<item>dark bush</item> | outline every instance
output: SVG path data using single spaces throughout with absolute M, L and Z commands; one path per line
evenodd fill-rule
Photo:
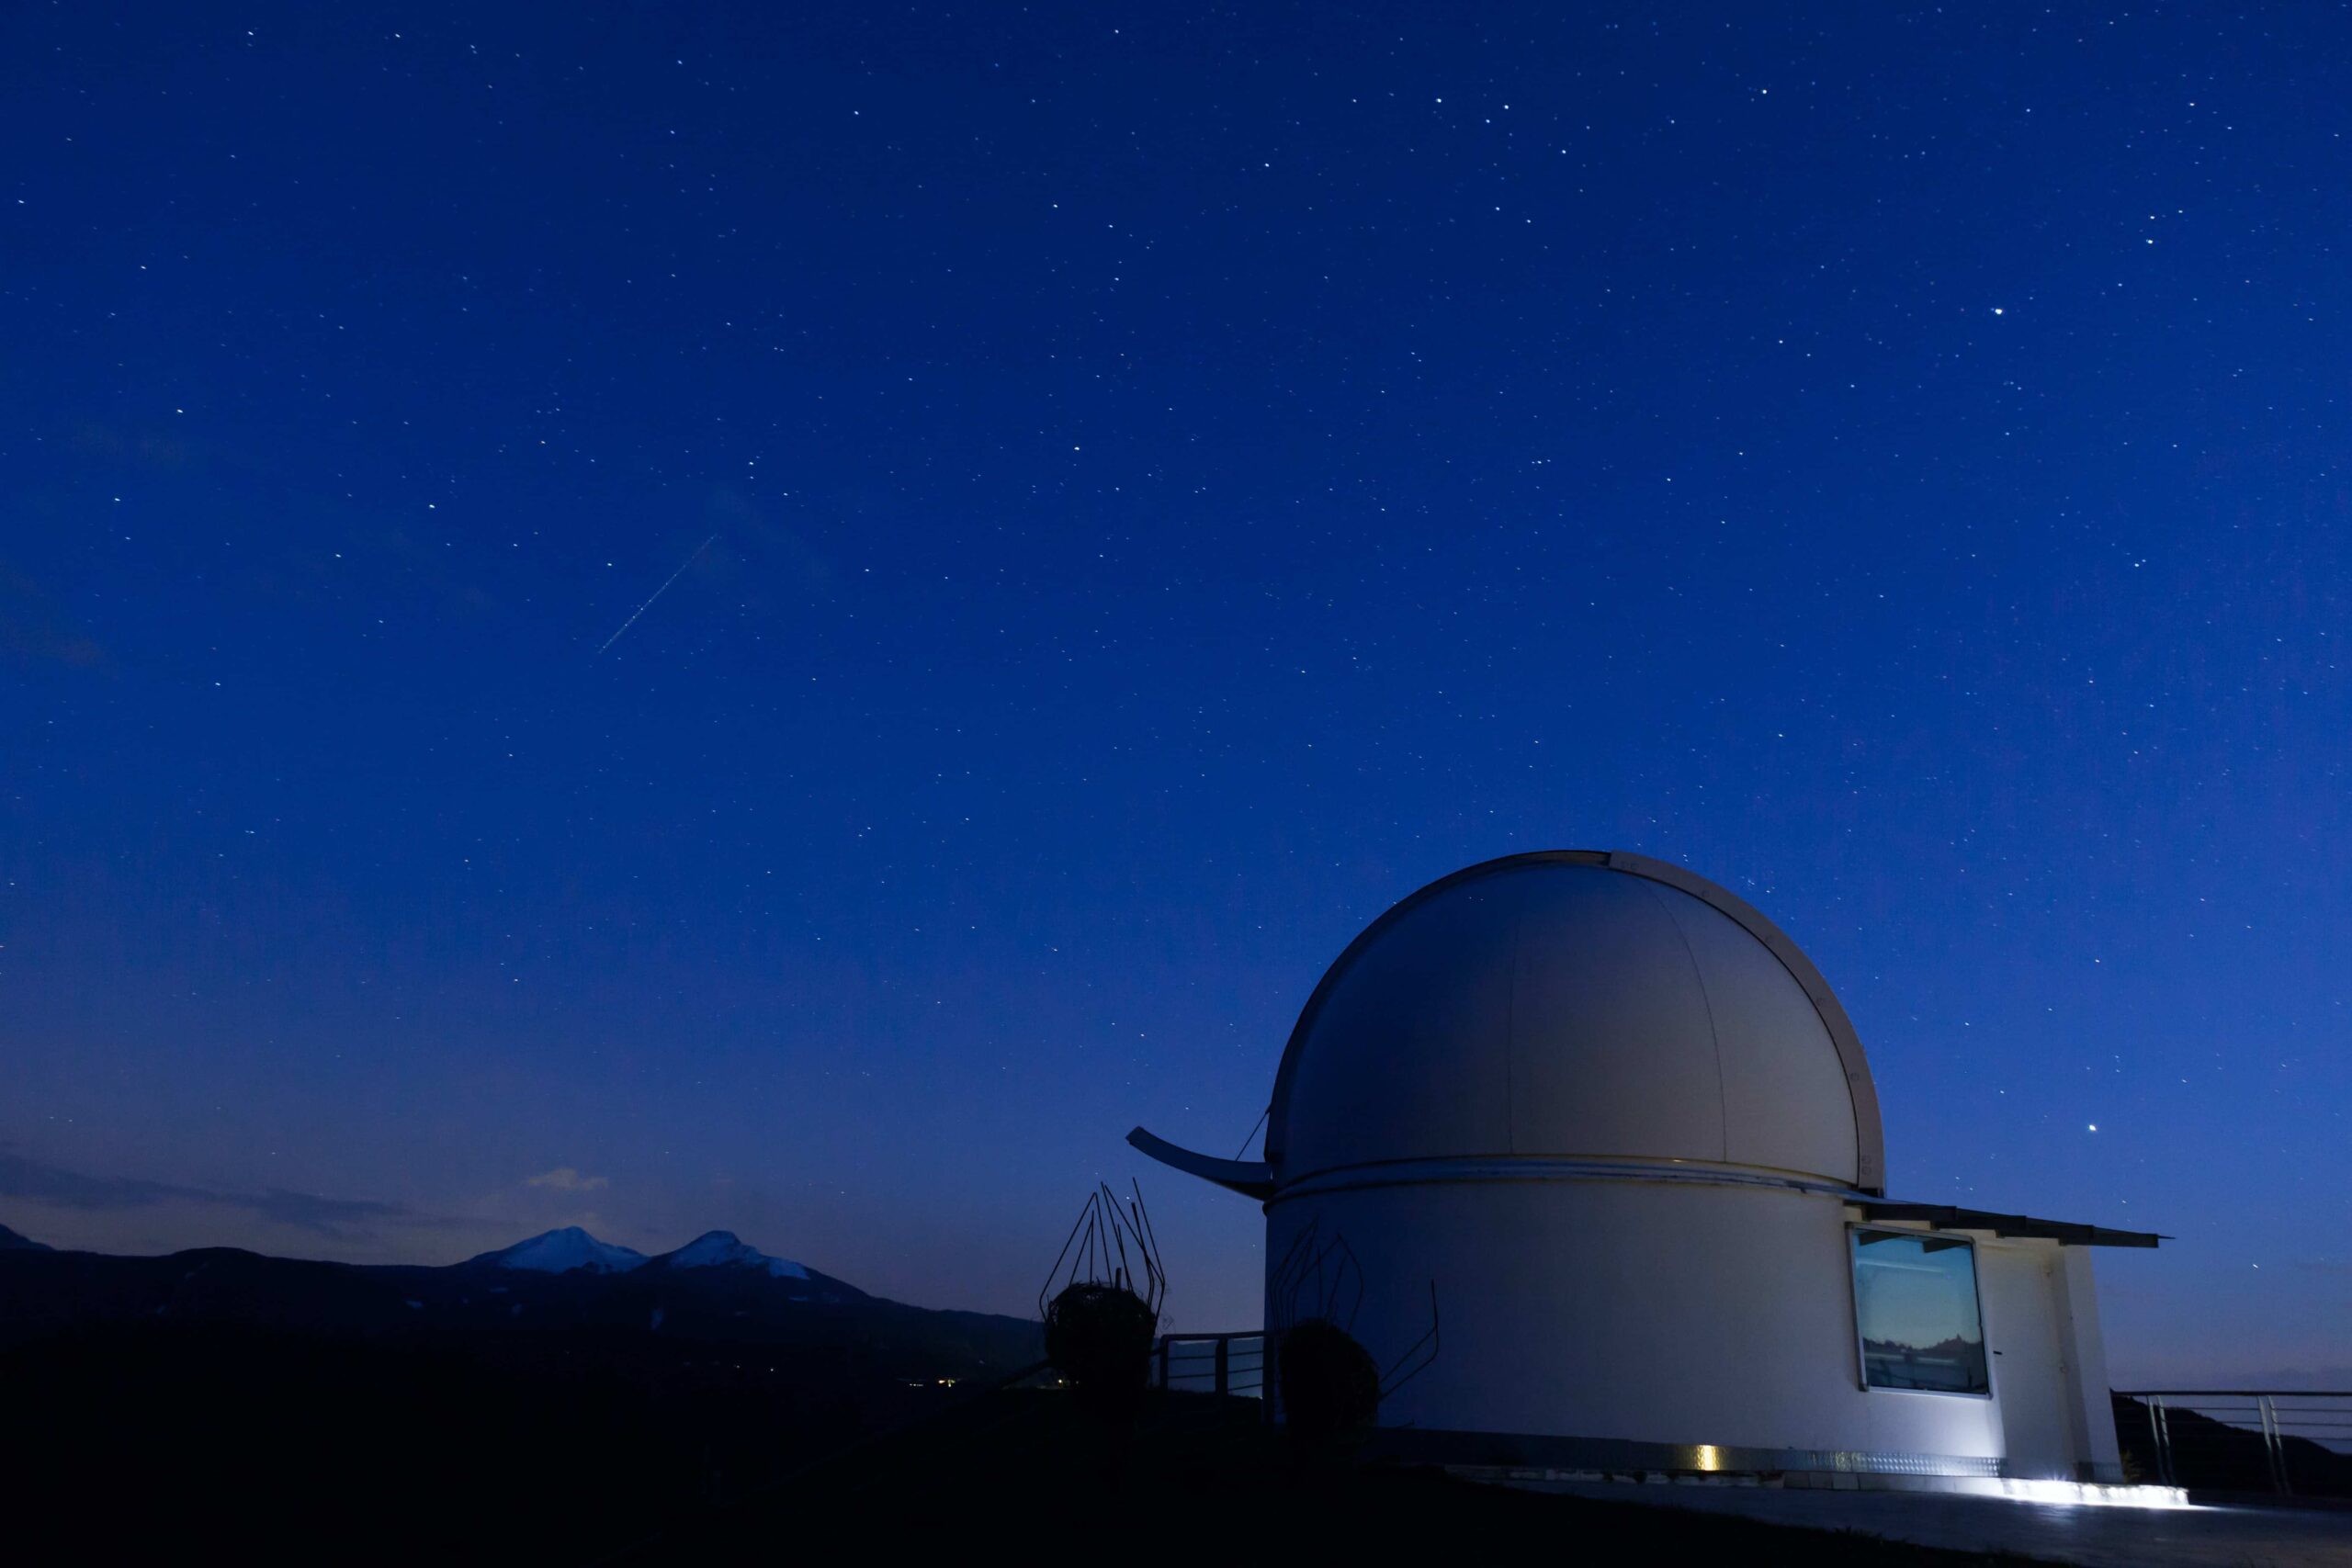
M 1069 1286 L 1050 1303 L 1046 1314 L 1046 1348 L 1048 1359 L 1074 1389 L 1084 1405 L 1102 1417 L 1114 1421 L 1134 1419 L 1146 1389 L 1158 1318 L 1145 1302 L 1125 1287 L 1083 1282 Z
M 1278 1355 L 1278 1379 L 1284 1416 L 1295 1437 L 1308 1446 L 1330 1446 L 1359 1438 L 1374 1425 L 1380 1396 L 1378 1367 L 1367 1350 L 1342 1329 L 1326 1319 L 1309 1319 L 1292 1327 L 1281 1339 Z

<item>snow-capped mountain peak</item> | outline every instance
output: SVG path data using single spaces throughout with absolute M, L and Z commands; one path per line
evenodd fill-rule
M 481 1255 L 470 1260 L 470 1264 L 556 1274 L 585 1269 L 599 1273 L 616 1273 L 636 1269 L 647 1261 L 644 1255 L 628 1247 L 602 1242 L 579 1226 L 568 1226 L 540 1235 L 502 1249 Z
M 713 1230 L 659 1259 L 667 1268 L 748 1267 L 758 1269 L 774 1278 L 805 1280 L 811 1276 L 803 1265 L 788 1259 L 768 1256 L 741 1241 L 732 1232 Z

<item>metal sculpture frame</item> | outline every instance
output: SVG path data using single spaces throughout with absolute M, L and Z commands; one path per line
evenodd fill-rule
M 1363 1269 L 1342 1232 L 1317 1245 L 1319 1224 L 1312 1221 L 1301 1230 L 1270 1276 L 1270 1305 L 1275 1321 L 1268 1325 L 1270 1346 L 1278 1356 L 1280 1337 L 1301 1322 L 1325 1320 L 1351 1336 L 1364 1293 Z M 1429 1280 L 1430 1326 L 1379 1375 L 1379 1398 L 1384 1401 L 1433 1364 L 1442 1348 L 1442 1323 L 1435 1280 Z M 1300 1297 L 1310 1282 L 1315 1286 L 1315 1311 L 1300 1313 Z M 1344 1318 L 1333 1310 L 1345 1302 Z
M 1038 1295 L 1040 1318 L 1047 1316 L 1052 1302 L 1072 1285 L 1091 1284 L 1128 1290 L 1138 1297 L 1157 1320 L 1165 1303 L 1167 1284 L 1159 1247 L 1137 1184 L 1131 1181 L 1131 1196 L 1123 1201 L 1105 1184 L 1100 1184 L 1085 1202 Z

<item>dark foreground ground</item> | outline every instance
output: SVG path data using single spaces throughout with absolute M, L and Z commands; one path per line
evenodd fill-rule
M 1430 1472 L 1299 1461 L 1283 1438 L 1260 1427 L 1255 1402 L 1157 1397 L 1126 1439 L 1084 1419 L 1067 1393 L 1003 1386 L 1043 1352 L 1037 1324 L 906 1308 L 841 1286 L 836 1302 L 709 1272 L 662 1283 L 349 1268 L 216 1250 L 152 1259 L 0 1252 L 0 1564 L 182 1561 L 539 1564 L 770 1561 L 831 1546 L 1039 1551 L 1249 1562 L 1272 1549 L 1386 1562 L 1406 1545 L 1478 1562 L 1525 1550 L 1591 1562 L 1962 1562 L 1996 1560 L 1928 1546 L 2049 1548 L 2014 1531 L 1942 1532 L 1915 1547 L 1788 1524 L 1858 1523 L 1860 1517 L 1797 1496 L 1712 1514 L 1646 1510 L 1620 1493 L 1552 1497 L 1475 1486 Z M 2267 1474 L 2260 1438 L 2181 1413 L 2172 1428 L 2188 1484 L 2247 1490 Z M 2287 1456 L 2299 1495 L 2352 1482 L 2342 1457 L 2297 1440 Z M 2220 1568 L 2309 1557 L 2220 1544 Z M 2125 1553 L 2158 1540 L 2135 1522 L 2102 1527 Z M 2118 1404 L 2126 1447 L 2149 1427 L 2144 1408 Z
M 879 1374 L 851 1344 L 752 1347 L 579 1331 L 394 1339 L 309 1334 L 219 1322 L 139 1327 L 110 1323 L 0 1347 L 0 1564 L 198 1562 L 536 1564 L 591 1562 L 638 1538 L 763 1487 L 824 1455 L 951 1407 L 952 1387 Z
M 0 1564 L 99 1563 L 708 1564 L 922 1556 L 1248 1563 L 1279 1552 L 1321 1562 L 1390 1562 L 1408 1550 L 1472 1562 L 1538 1556 L 1583 1563 L 1957 1563 L 2025 1560 L 1940 1551 L 1838 1533 L 1476 1486 L 1438 1473 L 1332 1462 L 1304 1467 L 1250 1401 L 1157 1395 L 1128 1438 L 1115 1438 L 1058 1390 L 896 1385 L 886 1400 L 841 1352 L 751 1371 L 643 1359 L 644 1353 L 566 1336 L 514 1340 L 380 1343 L 210 1325 L 49 1337 L 0 1352 L 10 1417 L 0 1425 Z
M 2101 1521 L 2098 1534 L 2021 1534 L 1961 1517 L 1907 1544 L 1821 1525 L 1922 1526 L 1918 1507 L 1866 1517 L 1802 1495 L 1676 1498 L 1724 1508 L 1656 1508 L 1665 1488 L 1601 1488 L 1565 1496 L 1481 1486 L 1435 1472 L 1302 1457 L 1260 1422 L 1255 1401 L 1155 1395 L 1125 1437 L 1087 1417 L 1068 1392 L 888 1372 L 912 1354 L 899 1339 L 837 1333 L 805 1344 L 675 1340 L 584 1325 L 518 1334 L 310 1335 L 246 1323 L 108 1323 L 0 1346 L 9 1419 L 0 1425 L 0 1564 L 120 1562 L 629 1564 L 767 1563 L 820 1554 L 882 1560 L 940 1554 L 1217 1562 L 1396 1561 L 1408 1552 L 1451 1562 L 1931 1564 L 2031 1562 L 2030 1551 L 2132 1568 L 2145 1561 L 2217 1568 L 2346 1561 L 2296 1548 L 2278 1528 L 2215 1531 L 2211 1516 Z
M 1302 1465 L 1281 1436 L 1260 1426 L 1254 1402 L 1179 1394 L 1154 1401 L 1129 1442 L 1114 1440 L 1057 1391 L 1019 1391 L 978 1396 L 961 1408 L 811 1467 L 740 1503 L 632 1545 L 614 1560 L 632 1566 L 769 1561 L 780 1539 L 824 1540 L 847 1551 L 899 1554 L 978 1549 L 1053 1561 L 1381 1562 L 1425 1553 L 1441 1562 L 1562 1561 L 1580 1564 L 1956 1564 L 2031 1562 L 2026 1556 L 1941 1551 L 1863 1536 L 1474 1484 L 1431 1470 L 1342 1463 Z

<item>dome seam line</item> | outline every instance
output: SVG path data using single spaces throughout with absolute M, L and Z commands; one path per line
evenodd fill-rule
M 1524 890 L 1520 890 L 1513 911 L 1509 976 L 1506 990 L 1506 1022 L 1504 1040 L 1506 1146 L 1516 1155 L 1516 1059 L 1519 1044 L 1516 1028 L 1516 1006 L 1521 976 L 1521 942 L 1526 908 Z
M 1712 998 L 1703 969 L 1671 904 L 1648 878 L 1638 878 L 1639 883 L 1657 905 L 1672 929 L 1690 967 L 1705 1010 L 1715 1063 L 1722 1160 L 1730 1163 L 1727 1093 L 1720 1035 L 1713 1008 Z

